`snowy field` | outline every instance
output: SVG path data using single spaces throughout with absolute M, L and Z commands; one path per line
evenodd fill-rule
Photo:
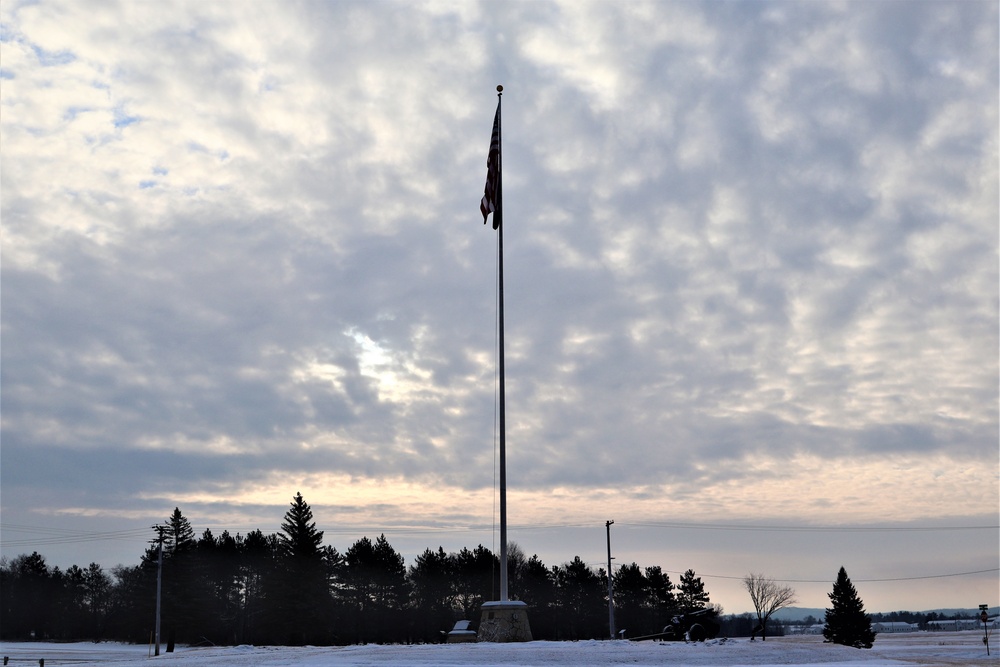
M 498 667 L 505 666 L 568 665 L 576 667 L 606 665 L 727 666 L 807 665 L 880 667 L 914 665 L 963 666 L 1000 665 L 996 637 L 991 637 L 989 658 L 979 632 L 880 635 L 871 651 L 824 644 L 821 637 L 776 637 L 763 642 L 743 638 L 710 641 L 700 644 L 619 641 L 535 642 L 520 644 L 479 644 L 322 647 L 259 647 L 179 648 L 173 653 L 150 658 L 147 646 L 82 643 L 0 643 L 0 655 L 9 657 L 11 666 L 37 665 L 42 658 L 46 667 L 69 665 L 76 667 L 159 665 L 166 667 L 269 667 L 454 666 Z

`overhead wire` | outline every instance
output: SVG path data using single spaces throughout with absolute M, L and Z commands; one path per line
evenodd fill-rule
M 790 525 L 786 526 L 774 525 L 740 524 L 683 523 L 675 522 L 633 522 L 622 524 L 627 526 L 711 530 L 749 531 L 768 532 L 918 532 L 941 531 L 993 530 L 1000 529 L 1000 525 L 926 526 L 871 526 L 831 525 L 827 526 L 811 525 Z
M 871 583 L 892 582 L 911 581 L 957 577 L 996 572 L 1000 572 L 1000 568 L 991 568 L 981 570 L 953 573 L 903 577 L 865 579 L 852 577 L 852 581 L 859 583 Z M 828 579 L 776 579 L 775 582 L 784 583 L 809 583 L 828 584 L 832 582 Z M 696 573 L 698 577 L 735 580 L 743 580 L 746 576 L 721 575 Z M 668 570 L 663 571 L 669 574 L 684 574 L 683 572 Z
M 33 537 L 0 540 L 4 547 L 32 547 L 104 541 L 148 541 L 151 531 L 148 527 L 95 532 L 64 528 L 36 526 L 0 522 L 0 533 L 25 533 Z M 640 522 L 622 523 L 623 527 L 748 531 L 811 532 L 908 532 L 995 530 L 1000 526 L 994 525 L 932 526 L 794 526 Z M 485 533 L 488 529 L 495 538 L 496 529 L 495 522 L 493 528 L 466 526 L 414 526 L 384 529 L 379 531 L 393 535 L 413 535 L 459 533 Z M 854 579 L 857 583 L 878 583 L 929 580 L 986 574 L 1000 572 L 1000 567 L 969 571 L 901 577 Z M 535 530 L 596 527 L 590 523 L 526 524 L 513 526 L 511 530 Z M 779 582 L 805 584 L 815 583 L 825 584 L 830 582 L 826 579 L 774 579 Z M 341 535 L 360 532 L 357 526 L 325 530 L 325 533 Z M 742 580 L 744 576 L 698 573 L 699 577 L 718 579 Z M 684 572 L 663 569 L 664 573 L 680 575 Z
M 801 525 L 721 524 L 666 522 L 619 522 L 622 527 L 709 530 L 748 532 L 937 532 L 999 530 L 1000 525 L 916 526 Z M 7 546 L 18 546 L 22 544 L 57 544 L 81 541 L 126 540 L 149 537 L 149 527 L 96 532 L 71 529 L 7 523 L 0 523 L 0 532 L 34 534 L 40 537 L 9 540 L 3 538 L 2 543 Z M 494 527 L 466 525 L 438 526 L 403 526 L 378 528 L 379 532 L 397 535 L 411 535 L 457 533 L 480 533 L 496 529 L 494 510 Z M 560 523 L 515 524 L 510 526 L 512 531 L 522 531 L 601 528 L 588 522 L 564 522 Z M 364 532 L 364 528 L 357 526 L 324 529 L 325 533 L 341 535 Z
M 33 526 L 7 523 L 0 523 L 0 533 L 22 533 L 36 536 L 32 537 L 9 539 L 3 537 L 0 541 L 6 547 L 41 546 L 87 542 L 119 540 L 126 541 L 135 541 L 149 536 L 149 528 L 138 528 L 96 532 L 62 528 Z

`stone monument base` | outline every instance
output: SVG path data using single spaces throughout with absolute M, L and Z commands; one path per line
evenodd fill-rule
M 484 603 L 481 610 L 482 614 L 478 632 L 478 642 L 522 642 L 533 641 L 528 620 L 527 604 L 521 601 L 497 601 Z

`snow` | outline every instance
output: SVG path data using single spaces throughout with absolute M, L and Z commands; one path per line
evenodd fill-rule
M 721 639 L 702 643 L 603 641 L 559 642 L 533 642 L 512 644 L 365 645 L 341 647 L 177 647 L 174 653 L 151 657 L 149 647 L 106 643 L 0 643 L 0 655 L 11 657 L 10 665 L 32 665 L 44 657 L 46 667 L 71 664 L 77 667 L 96 667 L 100 665 L 159 667 L 283 667 L 462 666 L 493 667 L 549 665 L 670 665 L 674 667 L 719 666 L 723 667 L 785 665 L 836 667 L 897 667 L 906 665 L 965 666 L 1000 666 L 1000 652 L 992 636 L 988 658 L 979 632 L 929 633 L 923 632 L 879 637 L 870 650 L 824 644 L 821 637 L 773 637 L 764 642 L 741 639 Z

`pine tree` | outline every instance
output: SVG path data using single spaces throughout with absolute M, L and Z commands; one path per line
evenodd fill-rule
M 280 602 L 280 596 L 276 590 L 276 581 L 280 583 L 279 557 L 280 551 L 279 540 L 276 534 L 264 535 L 261 530 L 255 529 L 244 538 L 237 536 L 237 547 L 239 554 L 239 563 L 236 575 L 235 583 L 239 592 L 239 606 L 236 618 L 238 626 L 237 643 L 256 643 L 260 641 L 277 641 L 285 638 L 269 635 L 269 621 L 277 615 L 274 609 Z M 275 593 L 276 600 L 269 598 L 268 593 Z
M 285 515 L 278 538 L 281 552 L 280 570 L 281 590 L 273 592 L 273 611 L 277 612 L 277 617 L 273 619 L 274 626 L 285 642 L 292 645 L 307 643 L 324 644 L 331 642 L 331 606 L 332 600 L 324 550 L 322 546 L 323 532 L 316 529 L 311 508 L 298 492 Z
M 537 639 L 554 639 L 559 620 L 553 610 L 556 606 L 556 590 L 553 572 L 541 561 L 537 555 L 532 555 L 520 570 L 516 589 L 517 599 L 525 602 L 531 610 L 531 626 L 533 637 Z
M 678 604 L 683 612 L 687 613 L 708 607 L 710 600 L 709 595 L 705 590 L 704 584 L 701 578 L 696 576 L 694 569 L 688 569 L 680 578 L 680 584 L 677 589 L 676 598 Z
M 645 567 L 645 575 L 647 582 L 647 605 L 657 615 L 654 627 L 662 628 L 668 619 L 663 617 L 673 613 L 676 606 L 675 586 L 671 581 L 668 574 L 663 572 L 660 566 Z
M 316 529 L 311 508 L 299 492 L 293 499 L 290 509 L 286 512 L 279 537 L 284 555 L 298 559 L 313 560 L 318 560 L 322 554 L 321 546 L 324 532 Z
M 607 594 L 607 585 L 606 574 L 602 568 L 595 572 L 578 555 L 572 561 L 564 564 L 554 570 L 556 585 L 557 605 L 561 607 L 564 617 L 558 631 L 558 639 L 574 640 L 589 639 L 606 636 L 608 631 Z
M 829 597 L 832 603 L 832 608 L 826 610 L 826 624 L 823 631 L 824 638 L 829 642 L 860 648 L 872 648 L 876 633 L 872 629 L 870 616 L 865 613 L 864 606 L 848 576 L 844 567 L 841 567 Z
M 176 554 L 187 552 L 195 546 L 194 531 L 189 521 L 176 506 L 175 509 L 165 525 L 165 556 L 168 558 Z
M 428 548 L 420 555 L 416 557 L 414 565 L 409 567 L 407 578 L 411 585 L 413 605 L 420 612 L 416 621 L 419 627 L 419 636 L 426 641 L 436 639 L 440 630 L 448 628 L 454 620 L 452 608 L 454 594 L 451 589 L 453 562 L 440 546 L 436 552 Z
M 199 624 L 198 614 L 201 605 L 197 597 L 202 587 L 198 580 L 196 563 L 194 558 L 196 546 L 195 534 L 190 522 L 176 506 L 174 511 L 162 527 L 164 539 L 163 553 L 161 621 L 163 635 L 166 640 L 168 653 L 173 652 L 176 642 L 193 641 L 198 635 L 193 634 Z
M 401 626 L 400 611 L 408 598 L 408 586 L 403 556 L 394 550 L 382 534 L 374 543 L 367 536 L 355 543 L 344 553 L 344 594 L 350 606 L 355 623 L 356 640 L 382 642 L 402 639 L 394 635 Z
M 628 565 L 622 565 L 613 575 L 614 611 L 617 628 L 625 628 L 631 635 L 636 636 L 647 634 L 652 631 L 647 626 L 648 616 L 648 609 L 644 608 L 648 589 L 648 583 L 639 565 L 634 562 Z
M 453 571 L 453 589 L 456 605 L 462 609 L 462 618 L 474 619 L 483 601 L 495 600 L 494 593 L 498 589 L 499 573 L 499 560 L 489 549 L 480 544 L 473 550 L 463 547 L 461 551 L 451 555 Z

